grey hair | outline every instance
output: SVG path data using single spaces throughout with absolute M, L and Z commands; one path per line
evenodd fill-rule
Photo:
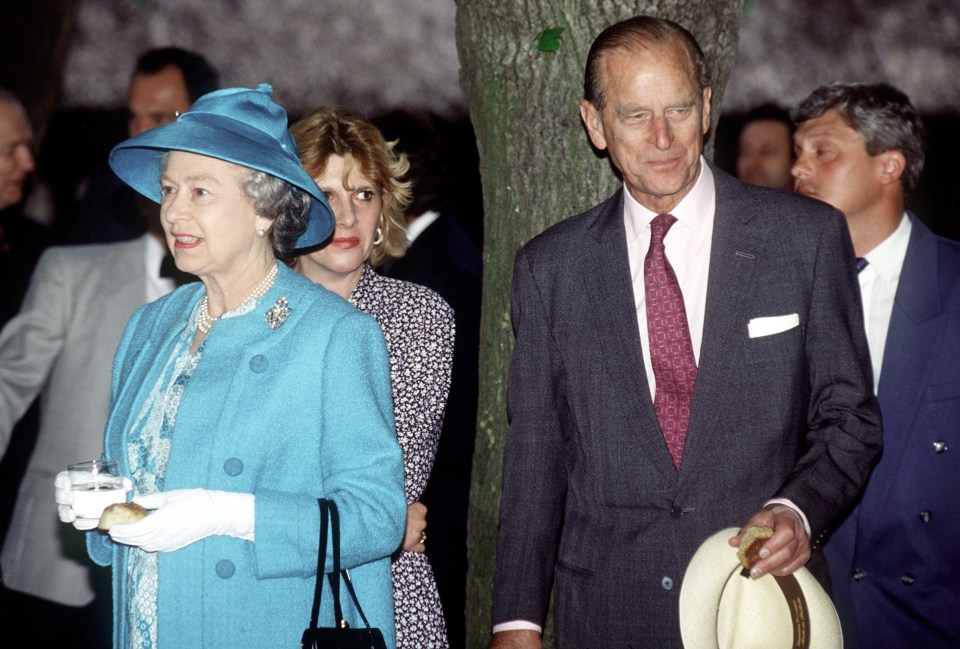
M 899 150 L 905 158 L 906 168 L 900 179 L 904 195 L 910 194 L 916 186 L 923 168 L 925 156 L 923 147 L 924 131 L 922 121 L 907 95 L 893 86 L 883 83 L 870 84 L 834 82 L 817 88 L 792 111 L 791 116 L 797 124 L 819 117 L 831 110 L 836 110 L 846 124 L 856 131 L 864 140 L 867 152 L 871 157 L 890 150 Z
M 231 162 L 249 174 L 243 184 L 244 193 L 253 201 L 255 213 L 259 216 L 274 221 L 269 236 L 274 255 L 277 259 L 286 259 L 291 257 L 298 237 L 306 230 L 311 202 L 310 196 L 298 188 L 285 181 L 270 174 Z M 169 152 L 164 152 L 158 156 L 158 179 L 166 168 Z
M 274 253 L 277 258 L 284 259 L 290 257 L 295 247 L 297 238 L 306 230 L 311 202 L 309 195 L 285 181 L 262 171 L 250 170 L 250 174 L 244 185 L 245 192 L 254 202 L 254 209 L 259 216 L 273 220 L 273 226 L 270 232 L 270 238 Z

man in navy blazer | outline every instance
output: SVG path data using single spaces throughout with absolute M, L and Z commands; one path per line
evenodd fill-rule
M 792 573 L 806 564 L 822 578 L 826 572 L 817 542 L 858 495 L 881 446 L 879 411 L 871 389 L 869 363 L 850 240 L 841 214 L 829 206 L 791 193 L 741 183 L 706 162 L 701 154 L 710 119 L 711 85 L 708 66 L 695 39 L 676 23 L 641 15 L 611 26 L 597 37 L 588 55 L 582 117 L 593 145 L 607 151 L 625 186 L 600 206 L 557 224 L 525 245 L 515 259 L 512 314 L 516 339 L 508 387 L 510 428 L 505 448 L 491 647 L 539 647 L 552 586 L 558 648 L 681 647 L 678 597 L 686 567 L 701 542 L 724 527 L 764 524 L 774 529 L 751 573 L 755 578 Z M 645 256 L 664 255 L 682 292 L 681 319 L 697 365 L 684 442 L 667 446 L 656 402 L 673 387 L 650 361 L 662 362 L 655 328 L 674 324 L 652 310 Z M 668 222 L 674 218 L 657 252 L 652 224 Z
M 884 421 L 884 450 L 859 503 L 824 545 L 847 648 L 943 648 L 960 646 L 960 555 L 955 546 L 960 534 L 960 244 L 936 236 L 915 216 L 904 209 L 905 197 L 915 188 L 924 163 L 922 123 L 906 94 L 886 84 L 835 84 L 819 87 L 793 113 L 799 127 L 795 139 L 798 158 L 793 169 L 797 191 L 821 199 L 844 212 L 862 270 L 859 275 L 874 378 Z

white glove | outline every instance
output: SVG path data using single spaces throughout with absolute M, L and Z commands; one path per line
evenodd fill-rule
M 99 521 L 99 513 L 95 517 L 85 518 L 79 517 L 73 507 L 76 493 L 73 491 L 68 471 L 60 471 L 55 478 L 55 500 L 58 505 L 58 514 L 61 521 L 65 523 L 72 523 L 76 529 L 85 531 L 96 528 Z M 122 481 L 123 486 L 121 498 L 119 491 L 107 491 L 97 492 L 95 500 L 103 498 L 102 502 L 86 503 L 102 511 L 107 505 L 116 502 L 122 502 L 126 500 L 126 493 L 132 491 L 132 481 L 128 478 L 123 476 Z M 94 494 L 86 494 L 87 497 Z
M 177 550 L 212 535 L 227 535 L 246 540 L 254 541 L 254 522 L 255 498 L 253 494 L 229 492 L 195 488 L 181 489 L 135 497 L 132 501 L 154 511 L 145 518 L 135 523 L 113 526 L 109 533 L 114 542 L 138 547 L 149 552 L 167 552 Z

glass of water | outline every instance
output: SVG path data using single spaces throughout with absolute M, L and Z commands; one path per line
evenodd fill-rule
M 117 460 L 92 460 L 68 465 L 68 472 L 74 497 L 73 508 L 77 518 L 97 520 L 108 505 L 126 500 L 126 492 L 123 487 L 123 481 L 119 471 L 119 466 Z

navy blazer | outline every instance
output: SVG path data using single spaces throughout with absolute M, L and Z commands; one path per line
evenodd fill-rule
M 678 596 L 686 566 L 702 541 L 722 528 L 741 525 L 772 497 L 789 498 L 806 513 L 816 540 L 857 497 L 881 445 L 879 411 L 874 397 L 850 239 L 842 214 L 822 203 L 798 195 L 747 185 L 714 168 L 716 206 L 701 353 L 682 470 L 676 471 L 658 425 L 646 377 L 628 260 L 621 191 L 591 211 L 558 223 L 523 247 L 515 261 L 512 310 L 516 341 L 509 379 L 510 428 L 505 451 L 493 612 L 493 623 L 521 619 L 543 624 L 553 584 L 558 648 L 650 646 L 660 649 L 681 646 Z M 798 314 L 799 325 L 776 334 L 750 338 L 747 325 L 752 318 Z
M 884 452 L 864 491 L 863 499 L 825 545 L 847 647 L 869 649 L 874 647 L 935 649 L 960 646 L 960 556 L 955 544 L 960 536 L 960 243 L 937 237 L 911 213 L 912 230 L 890 320 L 878 390 L 884 426 Z

